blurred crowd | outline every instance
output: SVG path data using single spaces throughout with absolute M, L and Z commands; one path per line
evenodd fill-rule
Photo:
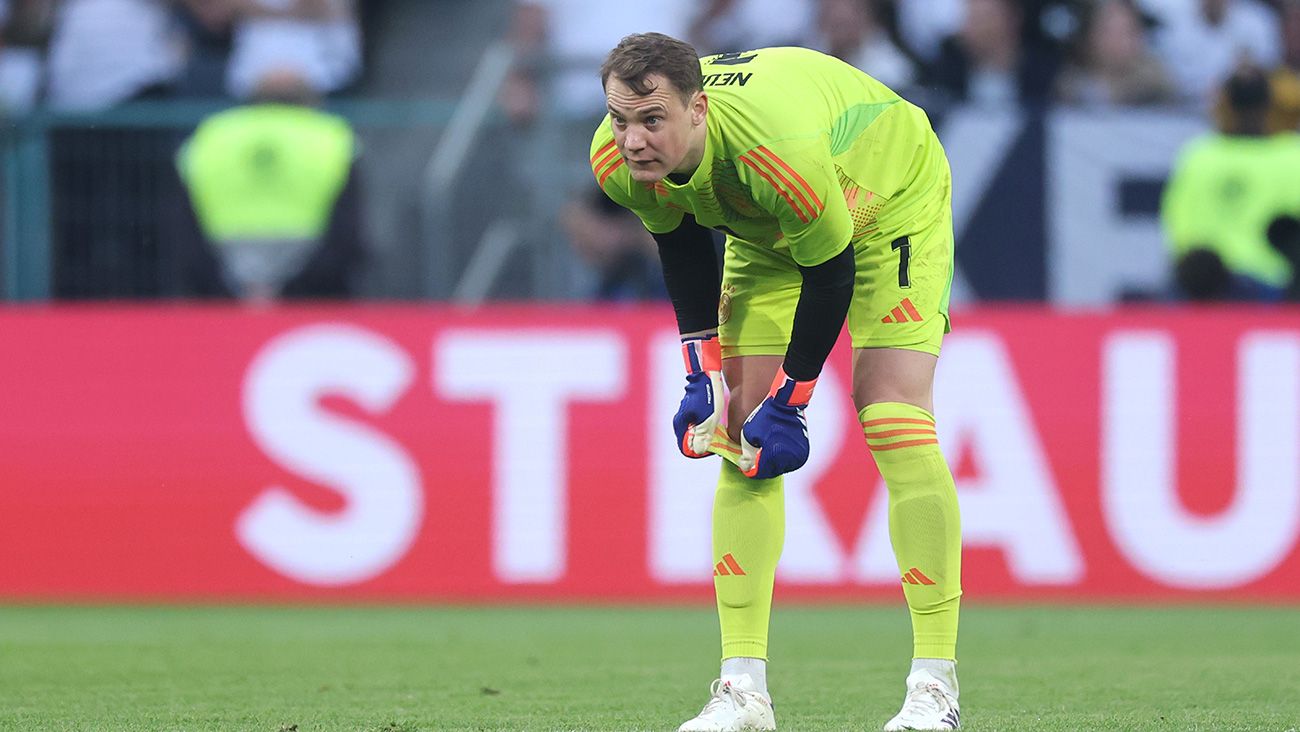
M 140 98 L 229 97 L 238 100 L 251 99 L 266 77 L 294 74 L 313 94 L 326 95 L 346 88 L 357 78 L 361 68 L 361 33 L 353 0 L 0 0 L 0 104 L 12 112 L 23 112 L 39 105 L 58 110 L 81 111 L 97 110 Z
M 501 105 L 520 130 L 533 126 L 545 101 L 572 131 L 564 145 L 580 148 L 605 106 L 593 72 L 602 54 L 626 33 L 655 30 L 690 40 L 702 54 L 737 51 L 772 45 L 799 45 L 822 50 L 863 69 L 937 116 L 952 105 L 1036 107 L 1052 104 L 1090 109 L 1169 108 L 1197 110 L 1214 119 L 1229 161 L 1206 172 L 1204 164 L 1185 155 L 1174 178 L 1202 177 L 1196 194 L 1183 195 L 1184 184 L 1166 195 L 1163 214 L 1171 252 L 1171 289 L 1149 296 L 1200 299 L 1276 299 L 1296 290 L 1294 269 L 1277 247 L 1291 229 L 1280 216 L 1300 214 L 1300 198 L 1278 179 L 1300 179 L 1300 164 L 1268 163 L 1273 182 L 1246 193 L 1270 202 L 1250 225 L 1221 225 L 1223 216 L 1190 214 L 1225 186 L 1242 194 L 1237 168 L 1258 161 L 1291 161 L 1300 117 L 1300 0 L 706 0 L 662 0 L 650 14 L 638 5 L 597 0 L 518 0 L 510 37 L 521 59 L 504 92 Z M 636 281 L 654 277 L 654 253 L 648 237 L 613 225 L 582 230 L 578 253 L 597 273 L 594 294 L 654 292 Z M 566 220 L 628 217 L 617 211 L 600 211 L 601 198 L 581 193 L 577 183 Z M 1241 84 L 1228 83 L 1243 74 L 1254 80 L 1249 100 L 1242 102 Z M 610 288 L 609 280 L 634 280 L 623 288 Z M 627 260 L 639 257 L 645 266 L 628 267 Z M 1277 219 L 1271 242 L 1265 231 Z
M 860 67 L 897 90 L 927 106 L 951 102 L 989 104 L 1062 102 L 1090 106 L 1211 105 L 1220 85 L 1241 63 L 1252 63 L 1293 79 L 1300 70 L 1300 4 L 1294 0 L 923 0 L 664 0 L 650 14 L 635 5 L 591 0 L 519 0 L 511 37 L 525 58 L 546 56 L 573 64 L 557 89 L 572 112 L 603 108 L 598 89 L 592 91 L 590 66 L 627 31 L 653 29 L 690 40 L 702 54 L 742 50 L 771 45 L 799 45 L 822 50 Z M 523 65 L 510 92 L 510 111 L 520 122 L 535 114 L 538 95 L 528 82 L 528 64 Z
M 260 301 L 285 297 L 343 297 L 351 295 L 367 248 L 361 223 L 355 137 L 346 121 L 317 109 L 319 101 L 354 84 L 362 69 L 362 41 L 358 10 L 352 0 L 0 0 L 0 115 L 15 117 L 39 109 L 62 113 L 94 113 L 132 101 L 197 99 L 225 101 L 234 108 L 205 118 L 188 138 L 150 125 L 113 128 L 55 125 L 48 139 L 56 297 L 179 296 L 237 298 Z M 160 267 L 172 275 L 157 277 Z
M 555 171 L 556 150 L 585 151 L 605 103 L 595 72 L 604 54 L 629 32 L 659 31 L 691 41 L 702 54 L 798 44 L 828 52 L 870 73 L 940 119 L 951 108 L 1175 109 L 1203 114 L 1215 132 L 1189 147 L 1175 163 L 1160 212 L 1170 253 L 1170 291 L 1147 296 L 1199 299 L 1300 297 L 1300 161 L 1300 53 L 1300 0 L 661 0 L 652 6 L 604 0 L 496 0 L 515 61 L 498 95 L 500 118 L 519 200 L 533 198 L 527 234 L 538 253 L 558 245 L 574 295 L 611 301 L 664 297 L 653 241 L 636 222 L 593 189 L 583 153 L 560 155 L 573 169 Z M 183 241 L 179 289 L 148 294 L 335 297 L 356 294 L 352 273 L 366 257 L 356 140 L 344 121 L 321 111 L 319 101 L 355 87 L 363 71 L 362 9 L 358 0 L 0 0 L 0 118 L 38 110 L 95 112 L 134 100 L 222 99 L 249 111 L 214 117 L 187 139 L 164 140 L 150 131 L 55 130 L 51 138 L 54 248 L 69 296 L 119 296 L 136 290 L 97 290 L 106 250 L 127 251 L 158 259 L 156 241 Z M 115 206 L 128 210 L 141 195 L 167 199 L 144 183 L 105 188 L 94 183 L 94 170 L 131 162 L 151 146 L 160 151 L 151 165 L 175 181 L 183 216 L 159 232 L 152 221 L 115 228 L 96 213 Z M 248 147 L 245 155 L 209 155 L 203 144 Z

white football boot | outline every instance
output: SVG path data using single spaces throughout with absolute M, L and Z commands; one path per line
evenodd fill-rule
M 743 674 L 733 679 L 713 681 L 710 689 L 712 697 L 697 716 L 681 725 L 678 732 L 719 732 L 772 731 L 776 729 L 774 714 L 770 699 L 754 689 L 749 674 Z
M 905 730 L 945 731 L 960 729 L 960 711 L 957 697 L 946 683 L 925 669 L 910 673 L 906 681 L 907 691 L 902 708 L 884 727 L 884 732 L 895 732 Z

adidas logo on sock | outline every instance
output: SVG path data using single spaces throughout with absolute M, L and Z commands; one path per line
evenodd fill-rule
M 727 553 L 722 558 L 715 566 L 714 576 L 729 576 L 733 575 L 742 576 L 746 574 L 734 557 L 731 553 Z
M 910 300 L 910 298 L 904 298 L 900 303 L 891 310 L 890 314 L 882 318 L 881 322 L 885 324 L 897 324 L 913 322 L 922 322 L 923 318 Z
M 934 585 L 936 583 L 924 574 L 917 568 L 913 567 L 904 574 L 901 579 L 904 584 L 923 585 Z

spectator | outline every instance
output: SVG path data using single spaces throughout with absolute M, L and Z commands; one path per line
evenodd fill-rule
M 1281 294 L 1277 288 L 1270 287 L 1251 277 L 1234 273 L 1228 269 L 1220 255 L 1208 247 L 1194 246 L 1176 261 L 1174 270 L 1175 290 L 1175 299 L 1201 303 L 1229 301 L 1276 301 Z
M 1282 0 L 1282 61 L 1272 75 L 1273 106 L 1270 115 L 1269 129 L 1274 132 L 1295 131 L 1300 127 L 1300 0 Z
M 694 17 L 686 38 L 703 54 L 734 52 L 769 46 L 808 45 L 815 33 L 814 20 L 816 0 L 708 0 Z
M 553 106 L 558 118 L 573 121 L 580 120 L 589 137 L 591 123 L 604 113 L 605 103 L 597 72 L 605 53 L 624 36 L 636 32 L 657 31 L 677 37 L 685 37 L 690 3 L 686 0 L 666 0 L 655 5 L 653 14 L 631 4 L 606 2 L 602 0 L 520 0 L 516 3 L 510 36 L 519 61 L 507 83 L 502 104 L 517 125 L 531 124 L 544 102 Z
M 938 62 L 944 41 L 959 32 L 966 18 L 967 0 L 927 0 L 920 2 L 903 0 L 896 3 L 899 33 L 909 50 L 926 65 Z
M 939 59 L 932 69 L 930 82 L 945 91 L 951 99 L 983 105 L 1038 103 L 1045 101 L 1052 86 L 1057 64 L 1053 56 L 1038 45 L 1028 45 L 1024 11 L 1017 0 L 968 0 L 963 24 L 957 34 L 946 39 L 941 48 Z
M 180 206 L 173 239 L 182 250 L 187 287 L 182 294 L 213 297 L 233 296 L 257 302 L 281 298 L 337 298 L 355 295 L 355 278 L 365 257 L 354 133 L 344 120 L 313 108 L 316 86 L 295 67 L 267 73 L 257 84 L 253 104 L 219 113 L 202 123 L 177 156 L 177 166 L 189 206 Z
M 636 217 L 613 202 L 598 189 L 592 188 L 589 194 L 577 198 L 566 205 L 563 220 L 571 245 L 580 258 L 592 271 L 594 284 L 590 289 L 593 299 L 611 301 L 635 301 L 666 298 L 666 293 L 654 240 Z
M 1300 218 L 1284 215 L 1274 220 L 1270 225 L 1267 231 L 1267 237 L 1270 244 L 1291 266 L 1293 275 L 1284 292 L 1284 298 L 1292 302 L 1300 302 Z
M 53 10 L 53 0 L 0 0 L 0 117 L 28 112 L 35 106 L 42 82 L 43 62 L 41 50 Z
M 896 91 L 905 90 L 916 81 L 917 72 L 912 62 L 893 42 L 879 20 L 876 0 L 821 0 L 818 4 L 818 37 L 816 45 L 818 49 L 837 57 L 864 71 Z
M 226 97 L 225 76 L 231 49 L 231 32 L 244 0 L 173 0 L 177 5 L 177 14 L 188 38 L 190 53 L 186 68 L 177 88 L 177 96 L 207 98 Z
M 1058 99 L 1067 103 L 1096 107 L 1153 105 L 1171 103 L 1176 97 L 1176 90 L 1167 72 L 1148 47 L 1142 17 L 1133 0 L 1100 0 L 1086 15 L 1072 61 L 1058 80 Z
M 155 186 L 168 169 L 168 151 L 174 144 L 169 130 L 91 126 L 73 122 L 53 129 L 49 136 L 51 183 L 51 236 L 54 260 L 52 289 L 55 297 L 117 297 L 139 295 L 150 289 L 148 266 L 158 241 L 158 220 L 147 208 L 154 203 Z M 63 0 L 56 4 L 47 60 L 46 103 L 55 110 L 85 113 L 107 109 L 130 101 L 170 97 L 186 63 L 187 47 L 183 30 L 175 18 L 172 0 Z
M 51 107 L 62 110 L 91 110 L 107 108 L 135 98 L 165 94 L 182 73 L 186 59 L 186 43 L 167 0 L 66 0 L 58 6 L 49 50 L 47 100 Z
M 1224 111 L 1218 115 L 1219 132 L 1193 141 L 1180 153 L 1163 198 L 1161 214 L 1166 237 L 1176 263 L 1185 258 L 1193 249 L 1204 248 L 1218 255 L 1231 274 L 1253 278 L 1273 288 L 1287 287 L 1294 275 L 1291 265 L 1268 243 L 1267 229 L 1279 216 L 1300 214 L 1300 135 L 1266 135 L 1266 117 L 1269 105 L 1269 83 L 1265 72 L 1249 65 L 1237 71 L 1223 86 Z
M 233 24 L 231 53 L 226 80 L 228 93 L 238 99 L 248 99 L 255 91 L 258 83 L 267 73 L 291 67 L 301 76 L 315 95 L 326 95 L 343 90 L 359 76 L 362 63 L 361 32 L 352 0 L 237 0 L 237 13 Z
M 1272 9 L 1257 0 L 1195 0 L 1193 9 L 1187 9 L 1188 2 L 1171 3 L 1148 0 L 1151 10 L 1156 13 L 1161 26 L 1156 35 L 1156 52 L 1172 75 L 1182 98 L 1200 104 L 1209 103 L 1222 82 L 1241 62 L 1249 62 L 1264 68 L 1273 68 L 1281 59 L 1277 18 Z
M 888 5 L 892 16 L 888 24 L 896 33 L 900 48 L 922 66 L 927 67 L 940 61 L 945 41 L 960 32 L 968 17 L 971 0 L 926 0 L 919 2 L 892 0 Z M 1068 36 L 1077 31 L 1078 19 L 1083 7 L 1090 5 L 1093 0 L 1017 0 L 1014 4 L 1021 18 L 1022 44 L 1035 53 L 1050 50 L 1068 40 Z

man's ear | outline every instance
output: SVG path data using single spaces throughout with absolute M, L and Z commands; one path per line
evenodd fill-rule
M 707 96 L 703 91 L 699 91 L 693 96 L 690 107 L 692 124 L 696 126 L 703 124 L 706 120 L 708 103 Z

